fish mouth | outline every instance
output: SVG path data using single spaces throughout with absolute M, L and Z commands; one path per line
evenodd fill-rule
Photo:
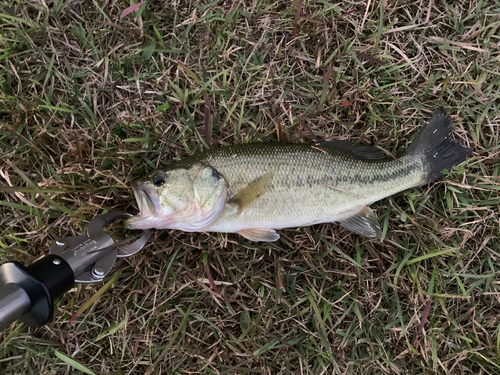
M 140 211 L 139 216 L 150 216 L 155 214 L 157 210 L 155 205 L 150 195 L 147 190 L 143 189 L 138 182 L 132 182 L 131 186 Z
M 153 218 L 160 209 L 155 203 L 156 199 L 152 197 L 150 192 L 146 189 L 138 182 L 134 180 L 131 185 L 139 210 L 139 214 L 125 221 L 127 228 L 132 229 L 145 229 L 141 227 L 146 224 L 146 222 Z

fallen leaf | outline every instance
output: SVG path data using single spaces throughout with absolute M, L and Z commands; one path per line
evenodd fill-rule
M 138 10 L 145 2 L 146 1 L 141 1 L 141 2 L 134 4 L 130 6 L 123 11 L 120 16 L 120 20 L 124 18 L 127 15 L 133 12 Z

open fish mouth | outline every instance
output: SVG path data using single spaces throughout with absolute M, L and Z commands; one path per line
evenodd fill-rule
M 126 226 L 130 229 L 141 229 L 144 224 L 155 217 L 155 214 L 161 209 L 155 203 L 156 199 L 151 196 L 146 189 L 143 188 L 139 182 L 133 181 L 131 185 L 140 213 L 131 218 L 126 221 Z
M 131 186 L 133 190 L 136 201 L 138 205 L 139 211 L 140 211 L 139 216 L 145 217 L 154 215 L 156 212 L 156 208 L 154 203 L 149 195 L 146 191 L 142 189 L 138 182 L 132 182 Z

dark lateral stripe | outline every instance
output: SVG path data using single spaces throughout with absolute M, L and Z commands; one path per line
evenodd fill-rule
M 273 185 L 278 186 L 295 187 L 299 188 L 304 187 L 313 187 L 325 183 L 329 185 L 337 187 L 359 185 L 369 185 L 385 183 L 389 181 L 397 180 L 416 172 L 418 172 L 418 165 L 410 165 L 400 169 L 393 170 L 388 173 L 371 175 L 362 174 L 346 175 L 334 175 L 330 174 L 321 176 L 311 175 L 298 176 L 295 178 L 291 178 L 279 181 L 274 181 Z

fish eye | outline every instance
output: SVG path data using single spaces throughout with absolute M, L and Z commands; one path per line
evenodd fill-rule
M 153 184 L 158 187 L 162 186 L 166 181 L 166 175 L 163 173 L 158 173 L 154 176 L 153 180 Z
M 214 169 L 212 169 L 211 172 L 213 178 L 217 180 L 220 180 L 222 178 L 220 174 Z

